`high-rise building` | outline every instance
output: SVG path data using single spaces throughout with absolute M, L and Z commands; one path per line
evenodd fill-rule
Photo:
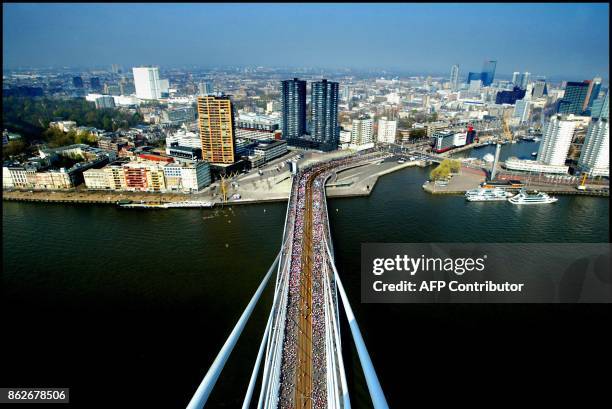
M 547 88 L 545 80 L 537 80 L 534 85 L 531 95 L 532 99 L 537 99 L 542 97 L 547 94 Z
M 593 104 L 591 108 L 591 116 L 594 118 L 604 118 L 609 119 L 609 89 L 604 95 L 596 99 Z
M 343 101 L 348 102 L 352 99 L 352 90 L 349 84 L 344 84 L 342 90 L 342 94 L 341 96 Z
M 381 117 L 378 122 L 377 137 L 377 141 L 383 143 L 395 143 L 397 130 L 397 121 L 393 120 L 388 120 L 387 117 Z
M 516 101 L 524 98 L 527 91 L 516 86 L 515 86 L 512 91 L 506 91 L 508 90 L 501 91 L 496 94 L 496 99 L 495 104 L 515 104 Z
M 120 65 L 116 64 L 112 64 L 111 67 L 112 74 L 113 73 L 118 74 L 122 73 L 122 69 Z
M 459 66 L 460 65 L 456 64 L 451 67 L 450 78 L 450 83 L 451 89 L 452 91 L 456 91 L 458 90 L 459 82 Z
M 76 88 L 83 88 L 84 86 L 83 80 L 81 76 L 77 76 L 73 77 L 73 86 Z
M 591 81 L 590 81 L 586 96 L 583 104 L 582 111 L 588 114 L 594 102 L 598 97 L 601 87 L 602 80 L 600 77 L 596 77 Z
M 580 168 L 591 176 L 609 176 L 609 124 L 608 119 L 603 118 L 599 120 L 594 120 L 590 123 L 578 163 Z
M 370 117 L 366 116 L 361 116 L 361 117 L 352 121 L 351 140 L 351 144 L 358 146 L 364 145 L 368 144 L 373 143 L 373 121 Z
M 337 149 L 339 141 L 339 133 L 340 129 L 338 121 L 339 83 L 329 81 L 322 79 L 321 81 L 311 82 L 312 128 L 310 134 L 313 141 L 320 143 L 320 148 L 324 150 L 332 150 Z
M 546 165 L 559 166 L 563 166 L 567 158 L 577 121 L 568 120 L 564 117 L 560 115 L 554 115 L 544 127 L 543 134 L 537 157 L 538 161 Z
M 517 100 L 515 106 L 513 113 L 512 118 L 516 118 L 520 124 L 527 122 L 529 118 L 532 103 L 525 99 Z
M 93 92 L 94 91 L 100 91 L 102 90 L 102 86 L 99 77 L 91 77 L 90 80 L 90 86 Z
M 298 139 L 306 134 L 306 81 L 295 78 L 292 80 L 284 80 L 281 84 L 281 89 L 282 137 L 285 139 Z
M 513 72 L 512 81 L 511 81 L 514 86 L 519 86 L 520 84 L 520 72 Z
M 583 111 L 583 107 L 590 87 L 590 81 L 586 80 L 582 82 L 567 82 L 563 98 L 559 101 L 558 106 L 557 113 L 562 114 L 570 114 L 581 115 Z
M 214 164 L 231 164 L 235 162 L 235 128 L 232 104 L 229 96 L 210 96 L 198 97 L 197 101 L 199 130 L 202 143 L 202 159 Z
M 484 62 L 482 72 L 482 76 L 483 86 L 487 86 L 491 85 L 494 79 L 495 75 L 496 65 L 497 61 L 491 60 L 489 60 Z
M 203 81 L 198 84 L 198 88 L 199 96 L 205 96 L 213 93 L 213 85 L 211 81 L 207 80 Z
M 467 79 L 467 83 L 469 84 L 474 81 L 481 81 L 482 83 L 482 73 L 478 72 L 469 72 L 468 75 Z
M 134 82 L 136 93 L 136 97 L 140 99 L 161 99 L 161 89 L 159 73 L 159 67 L 133 67 Z
M 524 72 L 524 73 L 520 75 L 520 84 L 516 85 L 518 86 L 522 89 L 527 89 L 527 87 L 530 81 L 531 73 L 527 72 Z

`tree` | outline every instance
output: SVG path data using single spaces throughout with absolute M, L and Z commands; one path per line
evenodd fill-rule
M 18 140 L 10 141 L 7 145 L 3 147 L 2 152 L 3 150 L 3 159 L 7 159 L 14 156 L 24 153 L 27 147 L 26 143 L 20 139 Z

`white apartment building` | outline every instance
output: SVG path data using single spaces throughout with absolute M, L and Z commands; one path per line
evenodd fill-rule
M 580 168 L 591 176 L 609 176 L 609 124 L 608 120 L 603 118 L 597 121 L 593 121 L 589 126 L 578 164 Z
M 386 116 L 379 119 L 378 124 L 377 137 L 377 141 L 381 143 L 395 143 L 397 130 L 397 121 L 393 120 L 388 120 Z
M 569 120 L 559 115 L 551 117 L 550 121 L 545 125 L 541 142 L 537 157 L 538 162 L 548 165 L 561 166 L 565 164 L 576 126 L 577 122 L 573 120 Z
M 136 91 L 136 97 L 140 99 L 161 99 L 162 85 L 160 84 L 159 71 L 159 67 L 133 67 L 134 84 Z
M 538 161 L 532 160 L 525 160 L 519 159 L 515 157 L 512 157 L 507 159 L 504 163 L 504 167 L 509 170 L 518 171 L 541 173 L 560 174 L 567 174 L 569 167 L 564 165 L 550 165 L 544 164 Z
M 110 168 L 92 169 L 87 170 L 83 172 L 84 182 L 88 189 L 97 190 L 110 190 L 112 186 L 112 181 L 113 177 L 112 172 Z
M 194 148 L 202 148 L 200 136 L 197 133 L 188 131 L 187 129 L 183 127 L 175 132 L 166 136 L 166 146 L 168 147 L 172 146 L 172 143 L 178 143 L 178 147 L 179 146 Z
M 202 161 L 187 163 L 170 163 L 164 166 L 165 185 L 167 190 L 172 191 L 180 191 L 186 193 L 196 193 L 211 184 L 210 166 L 208 162 Z
M 357 119 L 352 120 L 351 145 L 359 146 L 367 144 L 373 143 L 373 120 L 368 117 L 364 117 Z

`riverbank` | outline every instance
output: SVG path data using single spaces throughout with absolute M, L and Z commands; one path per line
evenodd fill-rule
M 474 169 L 463 167 L 458 175 L 454 175 L 450 180 L 446 186 L 439 186 L 432 182 L 426 182 L 422 187 L 425 192 L 436 195 L 463 195 L 468 190 L 479 188 L 480 183 L 486 180 L 486 176 L 484 172 L 480 172 Z M 609 197 L 609 191 L 601 189 L 594 189 L 578 190 L 574 185 L 554 185 L 527 183 L 526 188 L 531 191 L 535 190 L 550 194 L 561 195 L 593 196 L 598 197 Z
M 3 190 L 2 195 L 3 200 L 12 201 L 51 203 L 92 204 L 109 204 L 114 205 L 119 201 L 124 200 L 153 205 L 158 204 L 191 201 L 210 201 L 215 206 L 265 203 L 276 202 L 287 202 L 292 184 L 289 175 L 277 175 L 278 181 L 268 178 L 247 183 L 239 179 L 238 187 L 230 189 L 230 195 L 239 194 L 241 199 L 231 199 L 224 203 L 220 199 L 214 192 L 217 186 L 207 187 L 203 192 L 196 194 L 93 191 L 80 188 L 64 191 L 28 190 Z M 328 185 L 327 194 L 329 198 L 369 196 L 381 176 L 412 166 L 422 166 L 420 162 L 415 161 L 398 164 L 394 158 L 383 160 L 338 172 L 334 179 Z

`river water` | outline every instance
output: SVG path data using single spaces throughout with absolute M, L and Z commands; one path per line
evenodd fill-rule
M 122 210 L 109 206 L 43 204 L 3 202 L 3 288 L 2 305 L 8 353 L 0 371 L 6 384 L 26 386 L 71 386 L 71 401 L 78 407 L 91 407 L 91 397 L 108 406 L 184 408 L 277 253 L 282 235 L 285 212 L 285 203 L 237 206 L 220 210 L 180 209 L 153 211 Z M 382 177 L 370 197 L 330 200 L 328 205 L 338 267 L 391 408 L 409 407 L 413 399 L 406 389 L 434 393 L 448 375 L 458 380 L 451 387 L 459 390 L 470 383 L 461 377 L 462 369 L 479 362 L 481 375 L 483 386 L 512 381 L 493 358 L 473 361 L 474 355 L 500 353 L 515 366 L 537 345 L 518 338 L 517 330 L 528 331 L 542 342 L 553 343 L 564 334 L 556 323 L 578 326 L 605 316 L 599 309 L 570 310 L 562 306 L 454 305 L 391 305 L 359 304 L 360 242 L 609 242 L 609 199 L 563 196 L 553 205 L 522 207 L 503 202 L 469 203 L 459 196 L 431 196 L 420 188 L 430 169 L 410 168 Z M 269 286 L 227 365 L 207 407 L 238 407 L 242 401 L 273 295 Z M 343 313 L 343 344 L 353 408 L 370 407 L 365 385 Z M 540 359 L 551 371 L 564 363 L 543 351 Z M 504 146 L 534 151 L 532 142 Z M 471 157 L 487 154 L 489 147 L 465 153 Z M 525 379 L 537 380 L 536 374 L 526 374 Z

